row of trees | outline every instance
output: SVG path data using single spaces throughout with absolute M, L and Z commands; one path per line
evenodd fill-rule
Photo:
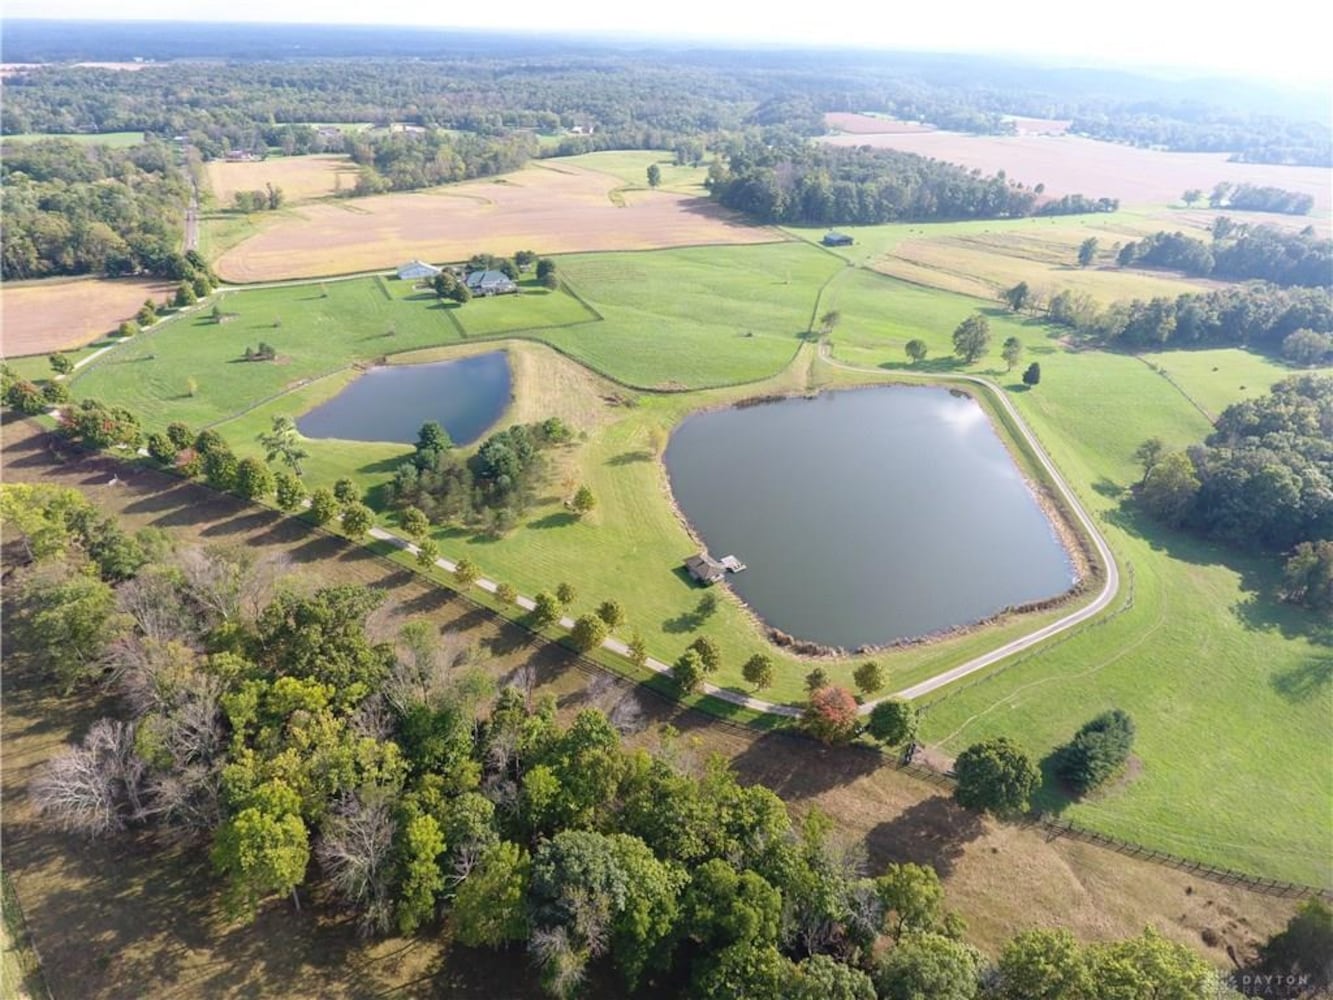
M 1225 206 L 1239 211 L 1262 211 L 1296 215 L 1307 215 L 1313 206 L 1314 200 L 1311 195 L 1291 191 L 1274 186 L 1262 186 L 1243 183 L 1236 185 L 1226 181 L 1215 184 L 1208 198 L 1209 207 L 1217 208 Z M 1189 189 L 1181 196 L 1187 207 L 1191 207 L 1204 197 L 1202 189 Z
M 0 205 L 0 273 L 9 280 L 76 274 L 126 275 L 144 273 L 176 279 L 186 278 L 182 255 L 177 250 L 190 186 L 167 144 L 156 142 L 128 149 L 81 145 L 68 140 L 45 140 L 28 143 L 6 143 L 0 161 L 0 181 L 6 194 Z
M 1333 284 L 1333 240 L 1317 238 L 1311 226 L 1295 234 L 1271 226 L 1239 224 L 1226 217 L 1218 217 L 1212 228 L 1213 239 L 1211 244 L 1179 232 L 1171 233 L 1161 231 L 1123 245 L 1116 259 L 1121 266 L 1148 266 L 1178 270 L 1196 277 L 1213 276 L 1239 281 L 1260 280 L 1283 286 L 1327 287 Z
M 175 549 L 159 538 L 154 556 L 117 583 L 81 571 L 89 554 L 69 515 L 87 505 L 70 490 L 4 487 L 5 527 L 26 541 L 35 560 L 16 576 L 19 669 L 54 669 L 53 657 L 72 658 L 71 644 L 38 642 L 47 631 L 80 637 L 81 664 L 64 677 L 77 683 L 100 680 L 119 696 L 124 715 L 95 722 L 84 738 L 41 767 L 29 791 L 48 821 L 97 838 L 144 826 L 191 844 L 204 837 L 233 914 L 247 919 L 275 899 L 320 893 L 369 935 L 440 933 L 473 948 L 525 947 L 547 993 L 572 997 L 595 966 L 629 993 L 648 986 L 703 999 L 748 996 L 1028 1000 L 1035 995 L 1079 999 L 1133 976 L 1132 998 L 1162 995 L 1202 997 L 1217 986 L 1205 962 L 1150 931 L 1131 940 L 1083 948 L 1059 932 L 1027 932 L 1006 945 L 995 965 L 963 941 L 964 921 L 945 909 L 940 879 L 930 867 L 895 863 L 873 874 L 817 808 L 794 825 L 780 799 L 760 786 L 743 787 L 719 759 L 692 765 L 678 736 L 666 730 L 652 749 L 627 749 L 617 728 L 641 726 L 630 696 L 617 695 L 611 715 L 587 708 L 566 724 L 523 683 L 495 692 L 485 663 L 464 640 L 413 620 L 393 635 L 371 631 L 376 592 L 337 586 L 303 594 L 282 588 L 285 566 L 256 562 L 242 550 Z M 960 757 L 960 772 L 986 772 L 988 751 Z
M 514 171 L 536 155 L 538 146 L 535 136 L 525 131 L 496 136 L 471 134 L 433 128 L 418 132 L 356 132 L 348 141 L 350 156 L 361 167 L 354 189 L 343 193 L 357 196 L 414 189 Z
M 1323 335 L 1333 331 L 1333 293 L 1327 287 L 1283 288 L 1263 282 L 1248 285 L 1146 300 L 1136 299 L 1102 308 L 1088 294 L 1065 290 L 1053 295 L 1045 305 L 1046 318 L 1103 345 L 1138 350 L 1202 346 L 1241 346 L 1272 354 L 1281 353 L 1288 338 L 1302 330 Z M 1041 306 L 1029 296 L 1029 309 Z

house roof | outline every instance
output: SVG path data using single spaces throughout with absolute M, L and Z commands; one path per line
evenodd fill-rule
M 706 553 L 700 553 L 685 560 L 685 567 L 695 579 L 707 583 L 712 583 L 723 578 L 726 572 L 724 565 L 711 557 Z
M 469 288 L 505 287 L 514 285 L 512 280 L 501 271 L 493 270 L 473 271 L 467 276 L 466 283 Z
M 834 231 L 830 231 L 823 237 L 822 242 L 827 245 L 834 244 L 852 244 L 854 241 L 852 237 L 846 234 Z
M 433 276 L 440 273 L 441 269 L 430 264 L 415 259 L 400 266 L 397 270 L 397 274 L 400 279 L 420 278 Z

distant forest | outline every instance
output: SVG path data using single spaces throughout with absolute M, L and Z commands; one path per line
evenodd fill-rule
M 1320 99 L 1234 81 L 1174 82 L 1121 72 L 1041 68 L 981 57 L 920 54 L 662 48 L 477 34 L 287 26 L 156 26 L 151 34 L 130 24 L 86 26 L 37 22 L 6 23 L 6 59 L 211 59 L 155 65 L 133 73 L 93 69 L 39 68 L 7 79 L 4 133 L 146 131 L 167 137 L 186 133 L 208 155 L 204 138 L 237 149 L 284 145 L 278 129 L 293 124 L 398 121 L 476 132 L 517 129 L 553 132 L 584 124 L 595 135 L 617 134 L 620 148 L 639 146 L 623 138 L 648 132 L 695 138 L 753 125 L 786 127 L 807 135 L 822 133 L 825 111 L 874 111 L 961 131 L 1002 134 L 1013 129 L 1009 114 L 1070 119 L 1075 131 L 1098 138 L 1178 150 L 1227 152 L 1244 161 L 1333 165 L 1333 140 Z M 583 139 L 581 152 L 606 140 Z

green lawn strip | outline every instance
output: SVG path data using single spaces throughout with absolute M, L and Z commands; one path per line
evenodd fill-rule
M 531 276 L 520 281 L 520 294 L 478 298 L 452 312 L 467 337 L 491 336 L 517 331 L 530 331 L 553 327 L 564 327 L 597 321 L 598 316 L 567 291 L 543 289 Z
M 1122 506 L 1123 491 L 1140 476 L 1131 454 L 1141 440 L 1156 433 L 1176 448 L 1200 439 L 1209 428 L 1201 414 L 1170 384 L 1134 358 L 1100 352 L 1060 353 L 1043 360 L 1043 382 L 1032 392 L 1013 392 L 1015 402 L 1102 525 L 1119 559 L 1134 572 L 1134 607 L 1111 621 L 1023 658 L 992 680 L 966 685 L 931 702 L 922 736 L 952 754 L 989 735 L 1009 734 L 1039 758 L 1067 739 L 1084 720 L 1113 705 L 1131 712 L 1140 728 L 1136 751 L 1143 767 L 1126 785 L 1065 808 L 1063 815 L 1101 830 L 1173 853 L 1275 877 L 1328 886 L 1331 880 L 1323 827 L 1333 786 L 1324 751 L 1331 692 L 1317 684 L 1319 664 L 1328 654 L 1306 637 L 1311 625 L 1303 613 L 1271 600 L 1275 560 L 1245 557 L 1156 527 Z M 849 361 L 872 364 L 885 353 L 862 347 L 838 352 Z M 1050 809 L 1062 804 L 1050 791 L 1042 799 Z
M 103 133 L 29 133 L 7 134 L 3 136 L 3 143 L 15 142 L 26 143 L 50 140 L 68 140 L 83 145 L 103 145 L 115 148 L 127 148 L 143 144 L 145 134 L 141 131 L 123 131 Z

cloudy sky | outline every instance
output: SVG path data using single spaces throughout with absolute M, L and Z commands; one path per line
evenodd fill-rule
M 1134 66 L 1172 66 L 1307 82 L 1330 80 L 1329 15 L 1305 0 L 1268 0 L 1249 9 L 1227 5 L 1214 7 L 1177 0 L 1118 0 L 1113 4 L 1078 3 L 1073 0 L 1029 0 L 1025 2 L 850 0 L 837 4 L 701 0 L 509 0 L 494 3 L 434 2 L 375 5 L 359 0 L 74 0 L 4 0 L 4 17 L 149 19 L 374 24 L 383 10 L 396 26 L 424 25 L 568 32 L 609 32 L 664 37 L 1040 55 L 1055 61 Z

